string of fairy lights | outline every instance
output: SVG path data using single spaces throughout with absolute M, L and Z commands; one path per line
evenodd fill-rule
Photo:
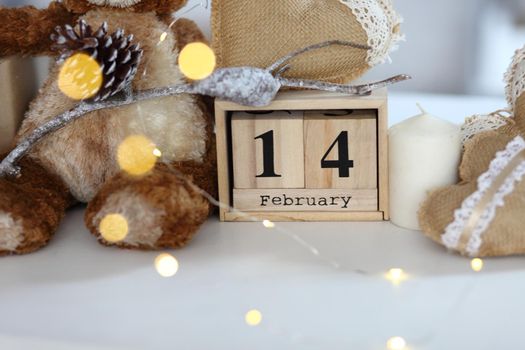
M 60 69 L 58 81 L 58 87 L 63 93 L 72 99 L 78 101 L 91 98 L 97 94 L 103 83 L 103 77 L 102 70 L 96 60 L 83 53 L 77 53 L 65 60 Z M 147 175 L 155 166 L 162 156 L 162 150 L 157 147 L 153 141 L 143 135 L 130 135 L 124 139 L 118 147 L 117 154 L 117 159 L 120 169 L 132 176 L 138 177 Z M 186 77 L 192 80 L 199 80 L 204 79 L 213 73 L 216 65 L 216 58 L 214 52 L 208 45 L 199 42 L 189 44 L 180 51 L 178 63 L 180 70 Z M 103 239 L 110 243 L 118 243 L 125 240 L 129 232 L 128 221 L 124 215 L 117 213 L 110 213 L 100 220 L 99 231 Z M 316 247 L 306 241 L 298 235 L 284 228 L 269 220 L 265 220 L 261 223 L 266 229 L 275 231 L 290 238 L 318 259 L 338 270 L 343 268 L 338 262 L 322 255 Z M 179 262 L 174 256 L 168 253 L 161 253 L 154 259 L 154 265 L 158 274 L 165 278 L 175 277 L 179 269 Z M 409 275 L 401 268 L 393 268 L 385 272 L 384 278 L 397 286 L 409 279 Z M 263 315 L 261 311 L 256 309 L 251 309 L 244 314 L 244 322 L 251 327 L 259 326 L 263 321 Z M 386 349 L 391 350 L 403 350 L 408 349 L 407 341 L 398 335 L 386 340 Z M 212 196 L 188 181 L 188 184 L 210 201 L 214 205 L 227 208 L 233 211 L 240 212 L 217 200 Z M 470 260 L 470 267 L 475 272 L 482 272 L 484 265 L 483 260 L 478 258 Z M 160 35 L 158 45 L 163 45 L 169 34 L 165 32 Z M 246 213 L 240 213 L 254 222 L 260 221 Z M 208 7 L 208 0 L 191 8 L 190 11 L 196 7 L 202 6 Z M 368 275 L 367 271 L 355 270 L 353 272 L 360 275 Z M 170 27 L 177 21 L 171 22 Z

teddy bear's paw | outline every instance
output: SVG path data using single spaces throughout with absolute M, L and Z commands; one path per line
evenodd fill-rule
M 41 222 L 38 218 L 32 217 L 22 217 L 6 211 L 0 210 L 0 256 L 9 255 L 16 255 L 32 253 L 46 246 L 51 239 L 54 232 L 51 228 Z
M 51 227 L 50 222 L 46 221 L 50 208 L 44 203 L 34 200 L 22 190 L 15 185 L 0 179 L 0 213 L 0 255 L 26 254 L 37 250 L 45 246 L 50 240 L 54 232 L 56 227 Z
M 24 230 L 21 218 L 14 218 L 12 214 L 8 212 L 0 211 L 0 254 L 4 254 L 15 253 L 17 249 L 22 243 L 24 239 Z
M 124 174 L 118 175 L 105 185 L 89 205 L 86 214 L 86 223 L 91 232 L 97 237 L 100 243 L 124 248 L 141 249 L 145 250 L 182 247 L 187 244 L 208 216 L 209 210 L 209 204 L 200 193 L 198 193 L 187 179 L 182 179 L 176 175 L 167 171 L 156 169 L 150 174 L 141 178 L 132 178 Z M 112 220 L 121 232 L 112 231 Z
M 28 222 L 34 222 L 34 220 L 22 218 L 8 212 L 0 211 L 0 256 L 9 255 L 29 254 L 42 248 L 48 244 L 52 236 L 52 233 L 47 226 L 43 226 L 39 227 L 35 226 L 32 227 Z

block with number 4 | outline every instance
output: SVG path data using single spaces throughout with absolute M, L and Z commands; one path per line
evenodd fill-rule
M 305 176 L 306 188 L 363 189 L 377 189 L 377 111 L 369 110 L 335 110 L 333 111 L 307 111 L 304 118 Z
M 216 101 L 216 114 L 220 200 L 233 208 L 221 210 L 221 219 L 228 221 L 241 221 L 257 219 L 315 221 L 388 220 L 387 141 L 386 91 L 363 97 L 343 97 L 339 95 L 316 92 L 294 91 L 279 94 L 276 100 L 268 107 L 253 109 L 222 101 Z

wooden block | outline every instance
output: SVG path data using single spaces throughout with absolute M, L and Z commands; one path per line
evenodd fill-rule
M 342 94 L 313 91 L 292 91 L 280 92 L 270 105 L 262 107 L 248 107 L 225 101 L 215 100 L 219 194 L 220 201 L 232 207 L 222 206 L 219 212 L 222 221 L 244 221 L 251 222 L 259 220 L 284 221 L 377 221 L 388 220 L 388 145 L 387 141 L 388 111 L 387 89 L 375 91 L 367 96 L 349 96 Z M 254 177 L 257 172 L 254 145 L 245 141 L 233 140 L 232 134 L 236 128 L 231 117 L 236 113 L 260 113 L 256 118 L 261 118 L 260 112 L 294 111 L 303 116 L 302 129 L 294 144 L 302 143 L 304 151 L 302 157 L 298 154 L 293 157 L 298 173 L 303 172 L 303 185 L 287 188 L 281 181 L 265 186 L 257 186 L 257 179 L 248 181 L 240 188 L 235 181 L 234 170 L 242 179 L 243 173 L 249 170 Z M 306 188 L 309 170 L 296 161 L 305 156 L 304 165 L 309 159 L 313 166 L 320 167 L 325 154 L 335 144 L 326 161 L 340 159 L 337 140 L 343 130 L 348 132 L 348 161 L 354 161 L 353 168 L 347 168 L 350 176 L 354 176 L 356 180 L 343 182 L 347 178 L 339 179 L 339 167 L 327 170 L 337 171 L 337 178 L 331 173 L 320 188 Z M 261 195 L 266 193 L 278 195 L 310 194 L 317 199 L 323 196 L 339 197 L 351 194 L 354 207 L 343 210 L 332 208 L 327 211 L 301 208 L 298 204 L 294 209 L 285 205 L 282 198 L 280 204 L 270 210 L 260 208 Z M 251 162 L 255 163 L 255 170 L 251 170 L 234 163 L 233 158 L 240 148 L 244 148 L 246 153 L 251 154 Z M 332 114 L 341 114 L 337 110 L 356 110 L 354 116 L 361 112 L 367 114 L 354 124 L 350 122 L 351 117 Z M 356 164 L 361 164 L 360 157 L 370 157 L 372 161 L 367 170 L 356 169 Z M 252 124 L 249 138 L 237 130 L 236 135 L 253 142 L 257 134 L 257 130 L 253 131 L 257 126 Z M 369 145 L 353 147 L 352 142 L 358 142 L 349 137 L 353 132 L 357 132 L 357 137 Z M 331 111 L 327 117 L 333 120 L 316 120 L 315 116 L 326 110 Z M 287 157 L 290 151 L 287 146 L 279 145 L 281 154 L 274 157 Z M 304 113 L 310 114 L 310 121 L 304 121 Z M 290 131 L 283 134 L 297 136 L 297 132 Z M 323 145 L 315 152 L 315 144 Z M 330 137 L 326 136 L 327 131 L 334 133 Z M 360 147 L 364 150 L 356 151 Z M 292 152 L 298 151 L 294 147 Z M 315 175 L 322 179 L 322 175 Z
M 303 113 L 299 112 L 277 111 L 264 114 L 246 113 L 234 113 L 232 117 L 232 127 L 234 188 L 243 189 L 268 188 L 304 188 L 304 156 L 303 133 Z
M 223 211 L 221 214 L 221 221 L 240 222 L 249 222 L 269 220 L 275 222 L 309 222 L 313 221 L 320 222 L 332 222 L 355 221 L 369 222 L 374 221 L 383 221 L 384 219 L 383 213 L 378 211 L 358 212 L 257 212 Z
M 305 137 L 305 168 L 306 188 L 313 189 L 331 188 L 336 189 L 378 189 L 377 160 L 377 110 L 356 110 L 305 111 L 304 133 Z
M 290 211 L 295 212 L 302 211 L 309 212 L 313 211 L 318 212 L 349 212 L 358 211 L 362 212 L 378 210 L 378 195 L 377 190 L 373 189 L 350 190 L 330 189 L 250 189 L 246 190 L 236 189 L 233 191 L 234 201 L 234 207 L 239 210 L 249 212 L 256 211 L 260 212 L 271 211 Z
M 388 164 L 389 166 L 388 156 L 389 152 L 388 147 L 388 106 L 385 99 L 385 102 L 378 107 L 378 170 L 379 182 L 378 180 L 379 192 L 379 207 L 383 214 L 383 220 L 390 221 L 389 188 L 389 175 Z

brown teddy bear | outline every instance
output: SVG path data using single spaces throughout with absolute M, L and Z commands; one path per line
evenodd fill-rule
M 477 129 L 486 130 L 479 133 L 466 142 L 460 170 L 461 183 L 433 191 L 422 205 L 419 213 L 421 226 L 425 234 L 435 241 L 463 255 L 472 257 L 505 256 L 525 253 L 525 236 L 523 232 L 525 201 L 525 135 L 525 47 L 517 51 L 506 75 L 507 87 L 507 97 L 512 117 L 504 119 L 504 123 L 494 123 L 490 117 L 479 119 Z
M 46 245 L 54 234 L 67 208 L 77 202 L 89 202 L 85 217 L 86 225 L 101 243 L 125 248 L 144 249 L 174 248 L 184 246 L 208 217 L 211 207 L 198 188 L 213 194 L 215 190 L 215 155 L 211 114 L 203 101 L 193 95 L 180 95 L 141 102 L 121 108 L 94 112 L 43 139 L 21 163 L 22 175 L 17 179 L 0 178 L 0 254 L 20 254 L 32 252 Z M 79 19 L 96 29 L 106 22 L 109 26 L 109 34 L 121 28 L 128 34 L 132 34 L 143 50 L 143 57 L 132 85 L 134 90 L 142 90 L 182 83 L 184 79 L 177 66 L 178 51 L 190 42 L 204 41 L 204 36 L 191 20 L 179 19 L 170 27 L 171 14 L 185 5 L 187 0 L 53 0 L 47 9 L 39 10 L 33 7 L 11 8 L 0 8 L 0 56 L 54 54 L 50 37 L 56 26 L 68 24 L 74 27 Z M 57 82 L 60 67 L 57 65 L 31 105 L 18 135 L 19 140 L 47 121 L 71 108 L 78 102 L 69 98 L 60 91 Z M 131 176 L 120 170 L 117 160 L 117 148 L 130 135 L 142 135 L 153 141 L 162 154 L 154 169 L 144 176 Z M 117 242 L 106 241 L 99 232 L 100 222 L 109 214 L 119 214 L 126 219 L 128 230 L 124 239 Z

